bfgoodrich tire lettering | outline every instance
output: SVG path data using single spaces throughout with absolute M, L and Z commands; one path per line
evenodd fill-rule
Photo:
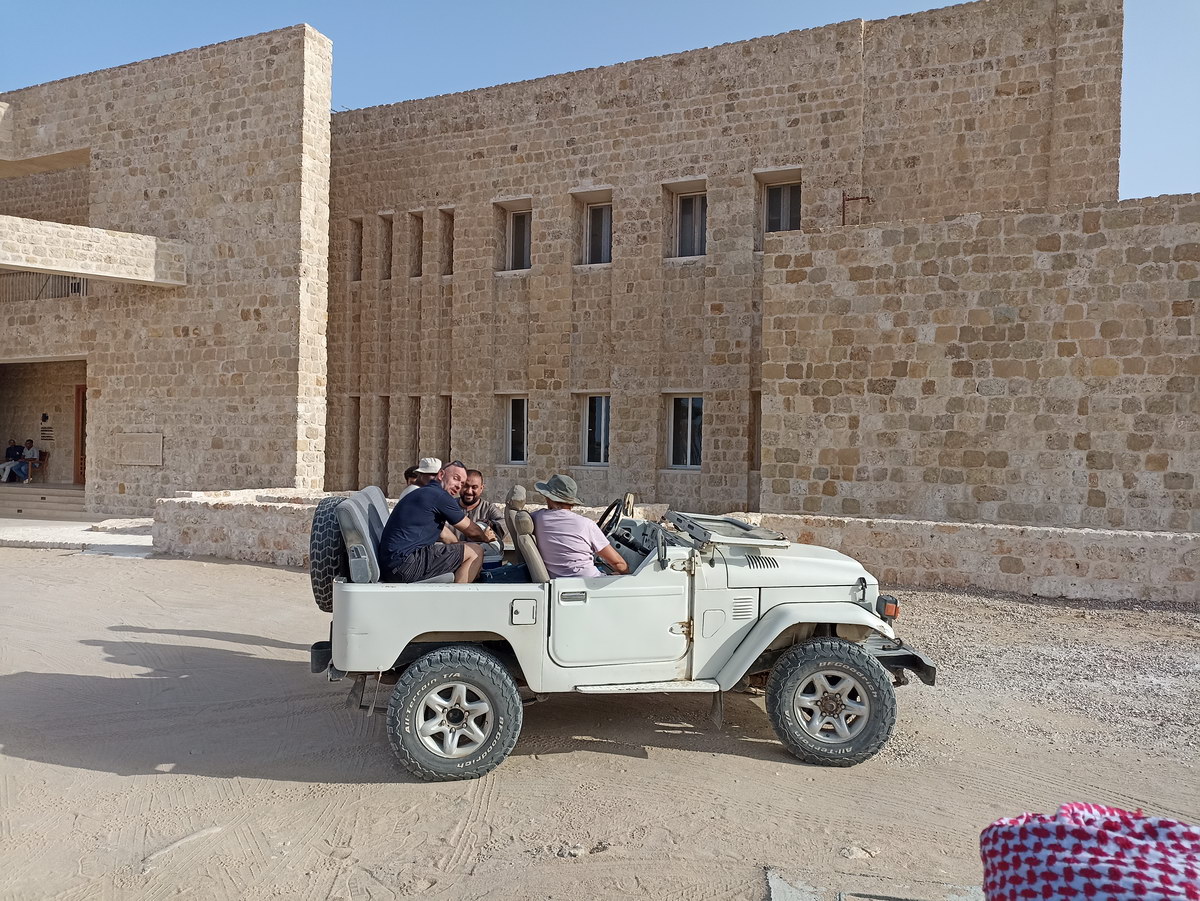
M 471 645 L 454 645 L 429 652 L 412 663 L 398 679 L 387 712 L 387 729 L 390 745 L 398 761 L 414 775 L 427 782 L 477 778 L 491 771 L 507 757 L 517 741 L 522 725 L 523 709 L 517 684 L 497 658 L 485 650 Z
M 818 765 L 847 767 L 860 763 L 875 755 L 889 739 L 895 724 L 896 706 L 892 684 L 884 668 L 861 646 L 839 639 L 820 639 L 795 645 L 779 658 L 769 675 L 766 698 L 768 715 L 776 734 L 792 754 L 805 762 Z
M 335 508 L 344 501 L 344 497 L 326 497 L 319 502 L 315 511 L 310 536 L 309 558 L 310 576 L 314 598 L 318 608 L 325 612 L 332 612 L 332 590 L 335 577 L 348 575 L 348 560 L 336 515 Z

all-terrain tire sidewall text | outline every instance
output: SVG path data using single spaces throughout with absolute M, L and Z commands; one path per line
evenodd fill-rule
M 896 719 L 896 700 L 891 681 L 886 671 L 871 654 L 859 645 L 839 639 L 818 639 L 794 645 L 777 660 L 768 678 L 766 700 L 768 716 L 777 735 L 790 752 L 804 762 L 817 765 L 847 767 L 863 762 L 878 753 L 890 738 Z M 864 729 L 851 739 L 836 743 L 823 742 L 809 735 L 797 718 L 794 701 L 797 691 L 818 671 L 851 676 L 869 697 L 869 711 Z
M 348 575 L 348 560 L 336 514 L 336 508 L 346 498 L 340 497 L 325 497 L 319 502 L 315 510 L 310 535 L 309 557 L 310 577 L 315 603 L 323 612 L 331 612 L 333 603 L 332 595 L 334 579 Z
M 425 781 L 445 781 L 477 778 L 491 771 L 509 755 L 516 743 L 523 724 L 523 707 L 518 686 L 502 663 L 491 653 L 473 645 L 455 645 L 437 649 L 417 659 L 402 673 L 395 686 L 387 711 L 387 731 L 390 745 L 398 761 L 412 774 Z M 434 687 L 447 682 L 463 682 L 490 705 L 492 720 L 491 730 L 479 748 L 462 758 L 450 759 L 438 756 L 425 747 L 416 733 L 421 702 Z

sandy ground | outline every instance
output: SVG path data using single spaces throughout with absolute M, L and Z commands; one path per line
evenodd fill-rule
M 768 896 L 768 873 L 798 889 L 791 897 L 835 897 L 838 890 L 873 897 L 940 899 L 978 897 L 977 832 L 997 817 L 1083 799 L 1200 821 L 1200 784 L 1195 743 L 1200 732 L 1200 634 L 1194 613 L 940 593 L 903 593 L 902 632 L 941 663 L 938 687 L 902 687 L 898 730 L 883 755 L 850 771 L 800 766 L 775 740 L 757 697 L 730 695 L 723 732 L 707 723 L 708 698 L 692 696 L 563 696 L 527 709 L 523 734 L 512 757 L 486 779 L 456 784 L 417 784 L 392 763 L 381 720 L 344 709 L 347 683 L 330 684 L 307 672 L 308 645 L 328 629 L 299 572 L 216 562 L 90 556 L 68 551 L 1 548 L 4 634 L 0 642 L 0 898 L 255 898 L 368 899 L 406 897 L 762 899 Z

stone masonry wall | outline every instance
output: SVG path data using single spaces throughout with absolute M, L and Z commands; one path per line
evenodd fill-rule
M 1044 211 L 974 214 L 935 221 L 897 223 L 770 237 L 764 276 L 762 511 L 905 519 L 1144 530 L 1200 531 L 1200 328 L 1200 195 L 1186 195 Z
M 23 271 L 65 274 L 125 282 L 182 285 L 186 283 L 186 245 L 182 242 L 159 239 L 152 236 L 0 215 L 0 269 L 18 269 Z
M 7 446 L 8 440 L 15 439 L 19 444 L 32 437 L 38 449 L 50 452 L 49 467 L 45 474 L 47 482 L 69 484 L 74 481 L 75 453 L 75 387 L 88 381 L 85 361 L 55 361 L 57 362 L 0 365 L 0 446 Z M 52 440 L 43 437 L 43 425 L 51 428 Z M 44 412 L 50 417 L 44 425 L 40 417 Z
M 498 483 L 531 482 L 553 470 L 571 472 L 589 500 L 627 491 L 701 510 L 739 509 L 755 500 L 751 395 L 758 386 L 764 182 L 803 182 L 802 226 L 812 228 L 840 224 L 843 194 L 872 194 L 875 203 L 848 206 L 851 223 L 1010 205 L 1045 205 L 1056 190 L 1072 202 L 1115 199 L 1122 15 L 1120 0 L 1001 0 L 868 23 L 858 21 L 471 92 L 337 114 L 333 118 L 329 363 L 331 432 L 328 489 L 379 481 L 393 487 L 417 454 L 464 458 Z M 704 398 L 703 466 L 697 471 L 667 466 L 667 397 L 700 393 Z M 707 256 L 671 259 L 675 192 L 707 191 Z M 610 463 L 605 467 L 581 465 L 581 418 L 588 393 L 611 395 Z M 585 201 L 608 195 L 613 201 L 612 263 L 580 266 Z M 529 457 L 527 465 L 505 466 L 501 454 L 507 397 L 529 396 Z M 507 210 L 532 208 L 532 267 L 501 273 Z M 1080 144 L 1090 155 L 1086 178 L 1054 185 L 1058 155 Z
M 87 498 L 91 511 L 144 514 L 158 497 L 183 489 L 277 485 L 318 486 L 323 478 L 325 271 L 329 103 L 331 55 L 328 40 L 304 25 L 7 93 L 14 158 L 26 158 L 89 148 L 87 225 L 182 241 L 188 248 L 189 284 L 178 289 L 90 282 L 90 296 L 42 301 L 35 310 L 0 307 L 0 361 L 71 357 L 87 359 L 89 412 Z M 30 208 L 28 177 L 0 179 L 0 210 L 59 220 L 63 211 Z M 163 464 L 138 457 L 130 443 L 143 434 L 162 435 Z
M 0 215 L 12 216 L 75 225 L 88 225 L 89 170 L 82 166 L 57 171 L 0 179 Z

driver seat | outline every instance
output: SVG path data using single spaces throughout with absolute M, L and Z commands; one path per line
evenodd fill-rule
M 545 583 L 550 581 L 550 577 L 538 549 L 534 535 L 534 523 L 529 512 L 525 510 L 526 490 L 524 486 L 517 484 L 511 488 L 506 498 L 505 522 L 518 556 L 528 569 L 531 582 Z

